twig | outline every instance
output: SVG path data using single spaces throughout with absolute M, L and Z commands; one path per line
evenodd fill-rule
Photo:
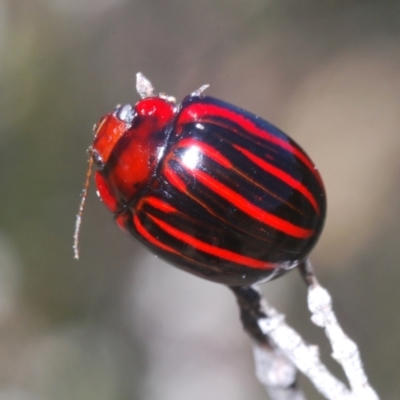
M 311 319 L 313 323 L 324 328 L 333 350 L 333 358 L 341 364 L 349 381 L 351 390 L 331 373 L 320 360 L 317 346 L 308 345 L 298 333 L 286 324 L 284 315 L 273 308 L 261 297 L 259 290 L 255 286 L 232 288 L 237 298 L 241 313 L 241 317 L 244 328 L 254 340 L 254 354 L 257 376 L 273 400 L 305 400 L 304 396 L 298 388 L 297 381 L 297 370 L 301 372 L 308 377 L 315 387 L 328 400 L 380 400 L 369 384 L 362 365 L 357 345 L 344 334 L 333 312 L 331 305 L 331 298 L 328 292 L 320 286 L 314 274 L 310 262 L 306 261 L 299 266 L 301 273 L 308 287 L 308 306 L 312 314 Z
M 235 294 L 239 305 L 241 318 L 244 328 L 254 341 L 253 351 L 256 369 L 256 375 L 258 379 L 263 385 L 272 400 L 306 400 L 298 386 L 297 378 L 298 372 L 296 367 L 276 344 L 269 335 L 264 333 L 259 322 L 268 318 L 264 308 L 261 306 L 262 298 L 257 287 L 233 287 L 231 288 Z
M 311 313 L 311 321 L 316 325 L 325 329 L 325 333 L 331 345 L 333 351 L 332 356 L 342 367 L 350 384 L 351 391 L 355 399 L 366 400 L 378 400 L 378 396 L 369 383 L 363 367 L 359 351 L 357 344 L 346 335 L 342 329 L 334 313 L 332 306 L 332 300 L 328 291 L 320 285 L 315 275 L 309 259 L 300 266 L 300 271 L 308 287 L 308 307 Z

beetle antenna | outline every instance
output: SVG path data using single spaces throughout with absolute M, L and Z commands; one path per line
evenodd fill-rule
M 88 191 L 90 184 L 90 179 L 92 172 L 93 163 L 93 159 L 90 154 L 90 147 L 89 149 L 89 153 L 88 166 L 86 174 L 86 177 L 83 189 L 81 195 L 81 200 L 78 212 L 76 218 L 75 229 L 73 239 L 74 239 L 73 244 L 74 258 L 78 260 L 79 258 L 79 236 L 82 218 L 84 207 L 88 193 Z

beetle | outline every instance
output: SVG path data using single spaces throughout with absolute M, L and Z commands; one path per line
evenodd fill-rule
M 323 227 L 326 211 L 326 197 L 323 182 L 317 169 L 306 153 L 286 134 L 258 116 L 226 102 L 203 94 L 207 84 L 177 104 L 174 98 L 164 94 L 156 95 L 152 85 L 143 74 L 137 73 L 137 90 L 142 99 L 134 105 L 120 105 L 112 112 L 104 116 L 94 128 L 94 143 L 89 150 L 92 161 L 96 165 L 95 180 L 99 197 L 114 215 L 118 226 L 140 241 L 154 253 L 173 265 L 206 279 L 235 287 L 244 286 L 277 278 L 306 259 L 319 237 Z M 80 224 L 81 206 L 77 225 Z

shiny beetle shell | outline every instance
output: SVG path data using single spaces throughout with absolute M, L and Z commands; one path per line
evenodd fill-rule
M 115 111 L 103 117 L 97 126 L 91 153 L 97 168 L 95 178 L 99 195 L 105 204 L 115 216 L 117 224 L 166 261 L 187 271 L 207 279 L 232 286 L 247 285 L 276 278 L 296 266 L 306 258 L 316 243 L 323 227 L 326 210 L 326 199 L 322 180 L 315 166 L 303 150 L 284 133 L 260 117 L 226 102 L 204 95 L 201 89 L 185 98 L 181 104 L 175 104 L 174 99 L 163 95 L 154 95 L 151 85 L 142 75 L 138 75 L 141 85 L 137 85 L 143 98 L 134 106 L 118 106 Z

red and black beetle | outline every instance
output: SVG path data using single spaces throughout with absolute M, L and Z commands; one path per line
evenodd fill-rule
M 136 105 L 119 106 L 111 113 L 104 116 L 96 126 L 94 142 L 90 152 L 97 167 L 95 178 L 99 196 L 114 215 L 118 225 L 139 240 L 153 252 L 170 263 L 204 278 L 232 286 L 240 286 L 273 279 L 295 267 L 307 257 L 321 233 L 326 211 L 326 199 L 322 180 L 315 166 L 302 149 L 284 133 L 260 117 L 223 101 L 203 95 L 204 87 L 186 97 L 181 104 L 176 104 L 174 99 L 165 95 L 155 95 L 152 85 L 142 74 L 137 74 L 137 89 L 142 98 Z

